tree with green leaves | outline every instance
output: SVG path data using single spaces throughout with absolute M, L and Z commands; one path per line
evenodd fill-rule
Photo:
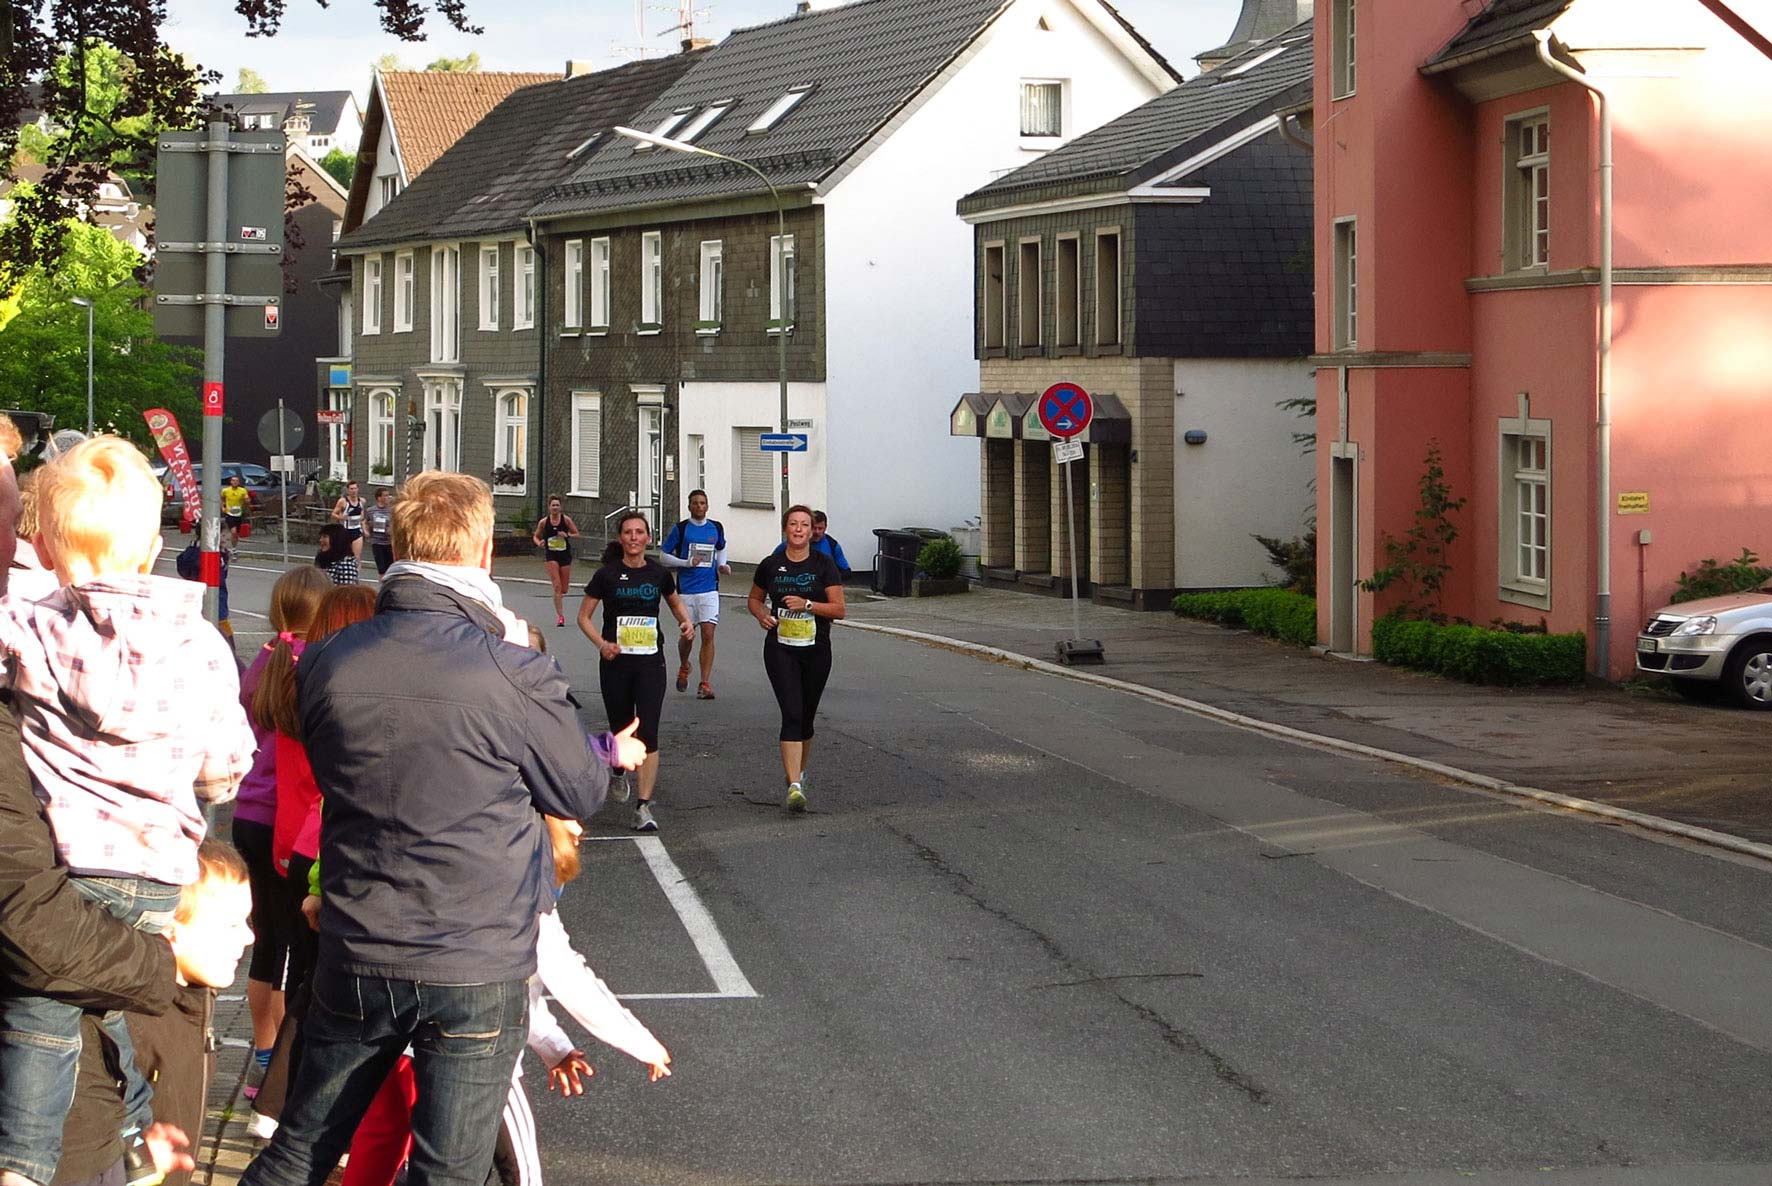
M 238 72 L 236 87 L 236 93 L 247 94 L 267 94 L 271 89 L 266 81 L 258 72 L 247 67 L 241 67 Z
M 428 72 L 477 73 L 482 69 L 480 56 L 477 52 L 471 52 L 464 57 L 458 58 L 441 57 L 428 64 L 424 69 Z
M 166 45 L 162 35 L 167 13 L 163 0 L 7 0 L 2 10 L 10 19 L 10 37 L 0 37 L 0 169 L 12 179 L 21 133 L 21 115 L 29 99 L 53 129 L 41 147 L 47 175 L 26 200 L 16 198 L 12 217 L 0 231 L 0 291 L 14 287 L 35 267 L 52 264 L 66 240 L 60 225 L 90 208 L 108 167 L 127 176 L 150 173 L 159 131 L 199 127 L 203 114 L 203 91 L 220 80 Z M 459 32 L 480 33 L 468 20 L 465 0 L 375 0 L 383 30 L 408 42 L 426 38 L 426 19 L 433 11 Z M 277 34 L 289 0 L 236 0 L 249 37 Z
M 334 147 L 318 163 L 348 191 L 351 186 L 357 159 L 355 155 L 347 152 L 343 149 Z
M 151 446 L 141 412 L 155 406 L 172 410 L 188 432 L 198 424 L 200 361 L 196 351 L 167 345 L 155 337 L 148 293 L 134 277 L 141 261 L 138 253 L 103 230 L 70 220 L 61 224 L 56 267 L 36 266 L 25 271 L 18 287 L 0 305 L 0 405 L 48 412 L 61 427 L 83 427 L 86 421 L 87 311 L 71 302 L 77 296 L 93 301 L 93 385 L 96 425 Z

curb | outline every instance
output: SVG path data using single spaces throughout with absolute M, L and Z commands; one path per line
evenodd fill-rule
M 1438 775 L 1453 782 L 1615 821 L 1742 855 L 1772 864 L 1772 846 L 1718 831 L 1685 824 L 1610 805 L 1524 785 L 1407 754 L 1270 722 L 1136 683 L 1100 675 L 994 647 L 904 628 L 842 620 L 838 624 L 850 629 L 896 637 L 1140 697 L 1226 725 L 1274 737 L 1300 745 L 1383 761 Z

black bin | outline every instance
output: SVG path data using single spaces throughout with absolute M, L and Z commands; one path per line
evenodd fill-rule
M 883 528 L 873 530 L 878 542 L 875 563 L 874 590 L 888 596 L 910 596 L 916 571 L 916 560 L 924 541 L 917 535 L 908 531 Z

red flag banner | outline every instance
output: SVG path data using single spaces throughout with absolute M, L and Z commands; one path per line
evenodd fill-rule
M 194 474 L 189 452 L 175 416 L 166 409 L 146 409 L 144 416 L 155 443 L 166 461 L 174 481 L 177 485 L 187 511 L 193 511 L 201 505 L 201 496 Z

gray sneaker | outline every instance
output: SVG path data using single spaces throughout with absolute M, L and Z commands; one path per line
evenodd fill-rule
M 632 777 L 630 772 L 620 770 L 610 782 L 608 792 L 608 798 L 615 803 L 623 803 L 629 799 L 631 792 Z
M 645 802 L 640 802 L 635 809 L 632 827 L 635 832 L 654 832 L 658 831 L 658 825 L 652 815 L 649 804 Z

